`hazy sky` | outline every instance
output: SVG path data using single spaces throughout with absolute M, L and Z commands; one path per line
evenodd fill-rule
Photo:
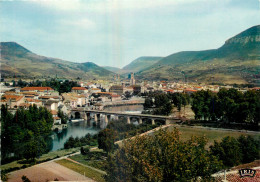
M 122 67 L 138 57 L 143 56 L 166 56 L 179 51 L 211 49 L 221 47 L 227 39 L 254 25 L 260 24 L 260 17 L 259 0 L 89 0 L 25 1 L 6 1 L 0 0 L 0 41 L 15 41 L 35 53 L 49 57 L 53 57 L 76 62 L 84 62 L 91 61 L 99 65 Z

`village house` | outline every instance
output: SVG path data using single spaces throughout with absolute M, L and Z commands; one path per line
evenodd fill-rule
M 91 88 L 89 89 L 91 94 L 99 92 L 101 92 L 101 89 L 99 88 Z
M 115 93 L 119 95 L 122 95 L 123 93 L 123 86 L 121 85 L 114 85 L 110 87 L 109 92 Z
M 111 101 L 121 101 L 122 100 L 120 95 L 112 95 L 111 97 Z
M 74 92 L 75 93 L 64 93 L 62 94 L 63 102 L 68 108 L 85 107 L 87 105 L 89 105 L 88 96 L 87 94 L 83 94 L 79 95 L 78 94 Z
M 123 93 L 125 94 L 127 92 L 131 94 L 133 94 L 134 90 L 132 86 L 128 86 L 130 87 L 123 87 Z
M 40 94 L 38 95 L 52 95 L 56 96 L 54 95 L 58 96 L 59 94 L 59 93 L 50 87 L 25 87 L 21 89 L 20 92 L 36 92 Z
M 51 110 L 51 112 L 54 122 L 53 124 L 60 125 L 61 123 L 61 119 L 62 118 L 58 117 L 58 112 L 55 110 Z
M 104 108 L 103 104 L 99 103 L 95 103 L 92 108 L 94 110 L 103 110 Z
M 59 96 L 39 96 L 38 99 L 42 101 L 43 105 L 49 100 L 51 99 L 52 100 L 60 101 L 61 99 L 61 97 Z
M 25 98 L 24 96 L 14 95 L 3 95 L 1 98 L 1 104 L 8 104 L 6 105 L 10 108 L 16 108 L 22 104 L 26 103 L 25 102 Z
M 42 101 L 41 100 L 29 98 L 25 98 L 25 103 L 31 105 L 35 105 L 38 107 L 44 106 L 42 104 Z
M 73 87 L 71 91 L 71 92 L 79 94 L 84 94 L 88 93 L 88 90 L 84 87 Z
M 45 103 L 44 102 L 44 107 L 45 107 L 49 110 L 56 110 L 57 112 L 58 108 L 59 102 L 58 100 L 50 99 Z

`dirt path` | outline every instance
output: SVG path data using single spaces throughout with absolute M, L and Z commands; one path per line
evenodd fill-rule
M 32 182 L 41 182 L 52 181 L 57 178 L 60 181 L 86 181 L 93 182 L 95 181 L 91 179 L 71 170 L 67 168 L 52 161 L 53 162 L 48 162 L 37 165 L 24 169 L 17 171 L 12 172 L 8 174 L 9 179 L 8 182 L 22 182 L 21 177 L 24 175 L 28 177 Z

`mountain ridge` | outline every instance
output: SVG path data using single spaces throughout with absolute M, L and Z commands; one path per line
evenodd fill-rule
M 100 78 L 104 78 L 112 77 L 114 73 L 103 68 L 99 66 L 92 62 L 76 63 L 60 59 L 47 57 L 36 54 L 27 49 L 19 44 L 15 42 L 0 42 L 1 56 L 1 74 L 7 76 L 18 75 L 26 77 L 49 77 L 47 76 L 53 77 L 57 75 L 61 77 L 71 78 L 75 78 L 80 77 L 89 79 Z
M 136 77 L 150 79 L 180 80 L 184 80 L 184 77 L 188 77 L 191 81 L 212 82 L 232 83 L 232 78 L 234 82 L 245 83 L 257 82 L 257 78 L 259 75 L 259 63 L 256 62 L 260 59 L 260 26 L 256 25 L 236 35 L 225 41 L 224 45 L 216 49 L 197 51 L 183 51 L 172 54 L 161 59 L 161 60 L 138 73 Z

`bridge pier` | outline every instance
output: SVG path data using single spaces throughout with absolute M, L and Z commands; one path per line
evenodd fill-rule
M 155 121 L 152 117 L 151 122 L 152 120 L 152 125 L 155 125 Z
M 119 119 L 118 115 L 114 115 L 116 121 L 117 120 Z
M 97 122 L 100 120 L 100 114 L 95 114 L 94 117 L 94 121 Z
M 91 118 L 91 114 L 90 113 L 86 113 L 87 119 L 88 120 L 92 119 Z
M 89 119 L 88 118 L 87 114 L 84 112 L 83 113 L 83 117 L 81 117 L 85 120 Z
M 142 122 L 142 118 L 140 116 L 139 120 L 139 124 L 140 124 L 144 123 Z
M 105 122 L 107 125 L 108 121 L 108 115 L 105 115 Z
M 111 120 L 111 115 L 108 114 L 107 117 L 109 123 Z
M 130 118 L 128 115 L 127 120 L 127 124 L 130 124 L 131 123 Z

